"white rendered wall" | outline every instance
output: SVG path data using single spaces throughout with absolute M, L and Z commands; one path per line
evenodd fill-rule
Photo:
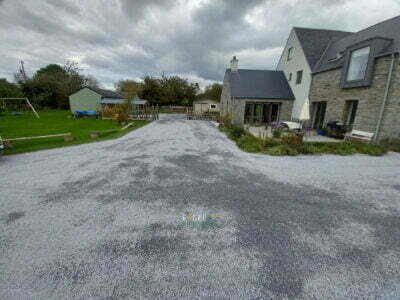
M 311 83 L 311 69 L 308 63 L 296 34 L 293 28 L 279 62 L 276 70 L 284 71 L 287 79 L 289 80 L 289 74 L 292 73 L 292 77 L 291 81 L 288 81 L 294 94 L 296 100 L 294 102 L 292 114 L 292 119 L 298 119 L 303 105 L 305 101 L 308 97 Z M 303 70 L 303 75 L 301 84 L 296 84 L 297 71 L 301 71 L 299 70 Z M 287 59 L 288 55 L 288 49 L 293 47 L 292 54 L 292 59 L 288 61 Z

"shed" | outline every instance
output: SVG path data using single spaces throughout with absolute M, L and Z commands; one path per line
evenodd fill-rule
M 90 87 L 83 87 L 69 96 L 69 100 L 71 112 L 74 113 L 77 111 L 94 111 L 99 112 L 104 106 L 109 105 L 114 105 L 120 103 L 122 103 L 126 101 L 122 95 L 116 92 L 108 90 L 98 88 Z
M 214 100 L 208 99 L 205 99 L 201 100 L 197 100 L 193 102 L 193 108 L 194 114 L 199 114 L 210 113 L 214 112 L 215 113 L 219 113 L 220 109 L 220 103 Z

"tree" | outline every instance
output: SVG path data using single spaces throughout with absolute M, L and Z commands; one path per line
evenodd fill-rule
M 88 75 L 84 77 L 84 84 L 85 86 L 98 88 L 100 85 L 97 79 L 92 75 Z
M 173 76 L 169 77 L 163 74 L 159 77 L 161 78 L 156 78 L 151 76 L 147 76 L 143 78 L 142 90 L 140 94 L 143 99 L 149 100 L 152 104 L 167 105 L 192 105 L 193 101 L 194 101 L 199 88 L 197 83 L 189 83 L 187 79 L 182 78 L 178 76 Z
M 7 81 L 8 80 L 4 78 L 0 78 L 0 98 L 20 98 L 24 97 L 24 95 L 18 85 Z
M 221 95 L 223 86 L 222 85 L 218 83 L 213 83 L 215 84 L 210 85 L 205 88 L 204 92 L 197 95 L 197 99 L 209 99 L 220 102 L 220 99 Z
M 120 80 L 119 82 L 115 84 L 115 89 L 116 87 L 117 92 L 121 93 L 126 99 L 133 99 L 137 96 L 142 92 L 143 84 L 139 82 L 137 82 L 133 80 Z
M 56 64 L 51 64 L 38 70 L 33 77 L 24 81 L 20 81 L 19 83 L 24 94 L 29 98 L 37 105 L 43 107 L 66 109 L 69 107 L 69 95 L 81 88 L 87 85 L 90 86 L 97 86 L 98 84 L 97 80 L 92 76 L 84 76 L 80 74 L 81 70 L 76 62 L 68 61 L 65 65 L 61 66 Z
M 145 76 L 143 79 L 143 84 L 142 89 L 140 95 L 140 97 L 149 101 L 150 103 L 155 104 L 160 104 L 161 102 L 162 92 L 162 88 L 160 79 L 155 78 L 151 76 Z

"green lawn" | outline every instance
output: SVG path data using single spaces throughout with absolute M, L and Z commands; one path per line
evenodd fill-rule
M 55 110 L 39 111 L 40 119 L 37 119 L 32 112 L 24 112 L 23 115 L 16 116 L 6 113 L 0 114 L 0 135 L 3 139 L 21 137 L 37 136 L 54 134 L 71 133 L 75 139 L 71 142 L 65 142 L 62 137 L 21 141 L 17 141 L 13 142 L 13 147 L 5 150 L 5 154 L 12 154 L 39 150 L 66 146 L 91 142 L 114 138 L 121 136 L 147 124 L 151 121 L 134 121 L 134 125 L 123 131 L 113 132 L 101 134 L 99 138 L 94 139 L 90 138 L 90 131 L 98 131 L 118 129 L 122 127 L 114 120 L 104 120 L 92 118 L 82 118 L 76 119 L 72 117 L 70 111 Z

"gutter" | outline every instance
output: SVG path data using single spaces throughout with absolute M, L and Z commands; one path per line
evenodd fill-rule
M 376 142 L 378 137 L 379 132 L 380 130 L 383 117 L 384 111 L 386 104 L 389 92 L 390 85 L 394 67 L 395 57 L 395 53 L 393 53 L 390 67 L 389 74 L 385 90 L 384 97 L 381 107 L 377 125 L 375 132 L 374 138 L 374 142 Z

